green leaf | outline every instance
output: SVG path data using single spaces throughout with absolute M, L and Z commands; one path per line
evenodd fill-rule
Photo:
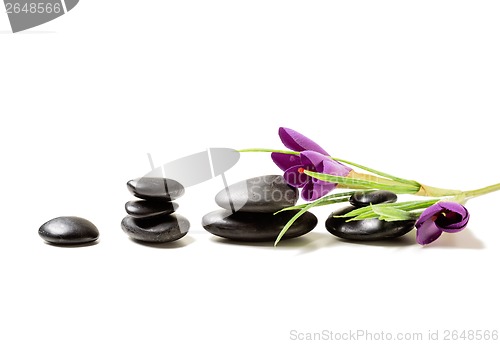
M 418 201 L 410 201 L 394 203 L 388 203 L 373 205 L 355 209 L 350 212 L 343 215 L 334 216 L 341 218 L 349 218 L 346 222 L 375 218 L 388 221 L 394 221 L 410 219 L 416 219 L 421 212 L 416 210 L 424 209 L 440 201 L 440 199 L 430 199 L 432 200 Z
M 274 246 L 278 246 L 277 245 L 283 236 L 287 231 L 293 224 L 297 219 L 310 209 L 316 206 L 323 201 L 325 201 L 321 198 L 309 204 L 308 204 L 290 219 L 281 231 L 278 236 L 274 244 Z
M 336 193 L 329 195 L 323 196 L 320 200 L 322 201 L 320 202 L 317 201 L 299 205 L 284 208 L 274 213 L 275 214 L 285 211 L 302 209 L 312 203 L 315 203 L 315 206 L 322 206 L 332 204 L 345 202 L 349 201 L 349 199 L 356 191 L 347 191 L 349 192 Z M 371 191 L 373 190 L 369 190 L 367 191 Z
M 371 208 L 376 215 L 379 215 L 379 220 L 392 221 L 396 221 L 409 220 L 415 218 L 410 212 L 393 207 L 385 207 L 378 205 L 371 205 Z
M 296 206 L 284 208 L 274 213 L 274 215 L 281 212 L 285 211 L 294 210 L 301 210 L 296 215 L 289 220 L 278 236 L 275 242 L 274 246 L 276 246 L 279 242 L 288 229 L 292 226 L 295 221 L 307 211 L 312 208 L 318 206 L 322 206 L 332 204 L 345 202 L 349 201 L 350 197 L 357 191 L 349 191 L 347 192 L 337 193 L 325 196 L 313 202 Z
M 337 215 L 334 217 L 345 218 L 350 217 L 354 217 L 362 215 L 366 213 L 373 213 L 373 212 L 370 206 L 368 206 L 366 207 L 358 208 L 351 211 L 350 212 L 343 215 Z
M 339 203 L 348 202 L 350 198 L 351 197 L 344 197 L 342 198 L 333 199 L 329 200 L 325 200 L 315 205 L 316 206 L 322 206 Z M 308 204 L 303 204 L 295 206 L 284 208 L 274 213 L 274 215 L 284 211 L 295 210 L 303 209 L 303 208 L 307 207 L 310 203 L 306 203 Z
M 407 210 L 408 211 L 426 208 L 442 200 L 438 199 L 430 199 L 432 200 L 417 201 L 413 201 L 401 202 L 389 204 L 380 204 L 380 206 L 389 206 L 393 205 L 399 209 Z

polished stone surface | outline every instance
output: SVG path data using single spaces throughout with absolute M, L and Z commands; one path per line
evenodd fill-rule
M 81 244 L 93 242 L 99 238 L 99 232 L 96 226 L 92 223 L 84 218 L 72 216 L 64 216 L 52 219 L 45 223 L 39 228 L 38 232 L 41 237 L 48 242 L 54 244 L 68 245 L 69 244 Z
M 167 215 L 172 213 L 176 211 L 178 207 L 178 204 L 174 202 L 164 201 L 154 201 L 139 200 L 135 201 L 130 201 L 125 204 L 125 209 L 127 213 L 133 217 L 137 218 L 141 218 L 154 217 L 161 215 Z
M 216 195 L 215 200 L 218 205 L 224 209 L 245 212 L 273 213 L 286 207 L 294 206 L 298 199 L 299 194 L 297 188 L 288 185 L 281 175 L 266 175 L 257 177 L 238 182 L 229 186 L 228 189 L 223 189 Z
M 265 241 L 274 242 L 279 234 L 286 224 L 298 211 L 288 211 L 279 213 L 275 215 L 271 213 L 259 213 L 237 212 L 233 214 L 228 210 L 218 210 L 205 215 L 202 220 L 202 224 L 205 229 L 212 234 L 232 240 L 256 242 Z M 296 220 L 294 224 L 288 230 L 282 239 L 287 239 L 301 236 L 311 231 L 317 224 L 317 219 L 314 214 L 307 212 Z
M 168 215 L 145 219 L 138 219 L 127 215 L 122 221 L 121 224 L 123 231 L 133 239 L 146 242 L 155 243 L 163 243 L 177 240 L 185 236 L 189 229 L 190 225 L 189 221 L 184 217 L 178 214 Z
M 347 222 L 348 218 L 336 218 L 335 215 L 344 215 L 356 208 L 348 205 L 348 207 L 333 212 L 327 219 L 325 223 L 326 229 L 332 234 L 338 237 L 350 240 L 363 241 L 381 240 L 395 238 L 404 235 L 413 229 L 415 224 L 415 220 L 397 221 L 390 222 L 386 221 L 382 221 L 374 218 L 364 220 Z
M 381 190 L 373 191 L 364 192 L 362 191 L 354 193 L 350 198 L 349 201 L 353 206 L 360 207 L 364 207 L 372 204 L 389 203 L 393 203 L 397 201 L 397 195 L 389 191 Z
M 161 199 L 169 201 L 170 200 L 174 200 L 182 196 L 185 191 L 183 186 L 178 182 L 172 179 L 148 177 L 144 177 L 131 180 L 127 182 L 127 188 L 136 197 L 146 200 L 156 200 Z

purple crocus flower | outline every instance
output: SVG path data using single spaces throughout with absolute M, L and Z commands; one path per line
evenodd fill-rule
M 279 153 L 272 153 L 271 156 L 276 165 L 285 172 L 284 177 L 288 184 L 302 189 L 302 198 L 307 201 L 315 200 L 327 194 L 338 185 L 313 178 L 303 173 L 306 170 L 322 173 L 341 176 L 347 176 L 352 169 L 336 161 L 331 159 L 326 151 L 313 141 L 299 133 L 291 129 L 285 128 L 279 128 L 279 135 L 284 145 L 290 149 L 301 153 L 298 155 Z
M 418 243 L 422 245 L 428 244 L 436 240 L 443 232 L 454 233 L 461 231 L 465 228 L 469 220 L 469 213 L 465 207 L 459 203 L 449 202 L 439 202 L 425 209 L 415 224 L 417 230 L 416 237 Z

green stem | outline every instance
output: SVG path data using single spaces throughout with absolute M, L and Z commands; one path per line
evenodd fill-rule
M 273 149 L 257 148 L 251 148 L 247 149 L 242 149 L 237 151 L 240 152 L 263 152 L 278 153 L 296 155 L 300 155 L 300 152 L 298 152 L 287 150 L 277 150 Z
M 397 177 L 384 172 L 379 171 L 362 165 L 340 158 L 330 157 L 331 159 L 351 165 L 362 169 L 368 172 L 370 172 L 378 175 L 384 177 L 397 181 L 401 183 L 406 184 L 418 186 L 421 184 L 417 182 L 412 180 L 409 180 Z
M 320 180 L 329 182 L 334 183 L 339 183 L 344 186 L 351 187 L 359 187 L 359 186 L 372 189 L 371 188 L 390 191 L 395 193 L 406 194 L 415 194 L 419 190 L 419 186 L 407 185 L 398 185 L 390 184 L 383 182 L 379 181 L 372 181 L 354 178 L 345 177 L 326 174 L 309 171 L 305 169 L 304 173 L 307 175 Z
M 416 194 L 416 195 L 423 196 L 434 197 L 438 197 L 455 196 L 463 194 L 463 191 L 457 190 L 438 188 L 430 186 L 425 185 L 421 184 L 421 188 Z
M 462 194 L 464 194 L 466 198 L 472 198 L 476 197 L 500 190 L 500 183 L 492 185 L 486 187 L 474 190 L 467 191 Z

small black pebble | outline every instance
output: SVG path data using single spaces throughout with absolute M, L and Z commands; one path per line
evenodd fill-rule
M 133 217 L 138 218 L 144 218 L 155 217 L 159 215 L 168 215 L 173 213 L 178 209 L 178 204 L 174 202 L 162 201 L 154 201 L 138 200 L 136 201 L 130 201 L 125 204 L 125 209 L 127 213 Z
M 174 200 L 182 196 L 185 191 L 183 186 L 178 182 L 172 179 L 148 177 L 144 177 L 131 180 L 127 182 L 127 189 L 136 197 L 147 200 L 157 200 L 159 199 L 169 201 Z
M 397 202 L 397 195 L 389 191 L 381 190 L 375 190 L 377 191 L 362 192 L 364 191 L 357 192 L 352 195 L 349 200 L 352 205 L 359 208 L 367 206 L 371 204 L 392 203 Z
M 348 218 L 333 217 L 336 216 L 345 214 L 357 208 L 350 206 L 333 212 L 328 218 L 325 223 L 326 229 L 332 234 L 338 237 L 350 240 L 361 241 L 369 241 L 389 239 L 401 236 L 407 233 L 413 229 L 415 224 L 415 220 L 395 221 L 385 221 L 374 218 L 370 219 L 347 222 Z
M 99 235 L 99 231 L 95 225 L 89 221 L 83 218 L 71 216 L 64 216 L 55 218 L 45 223 L 39 228 L 38 232 L 41 237 L 48 242 L 54 244 L 66 245 L 71 244 L 80 244 L 92 242 L 98 239 Z
M 189 229 L 190 225 L 189 221 L 183 216 L 176 214 L 166 215 L 153 218 L 142 219 L 134 218 L 130 216 L 126 216 L 121 222 L 121 226 L 124 232 L 129 235 L 132 239 L 152 243 L 160 243 L 171 242 L 179 239 L 186 235 Z

